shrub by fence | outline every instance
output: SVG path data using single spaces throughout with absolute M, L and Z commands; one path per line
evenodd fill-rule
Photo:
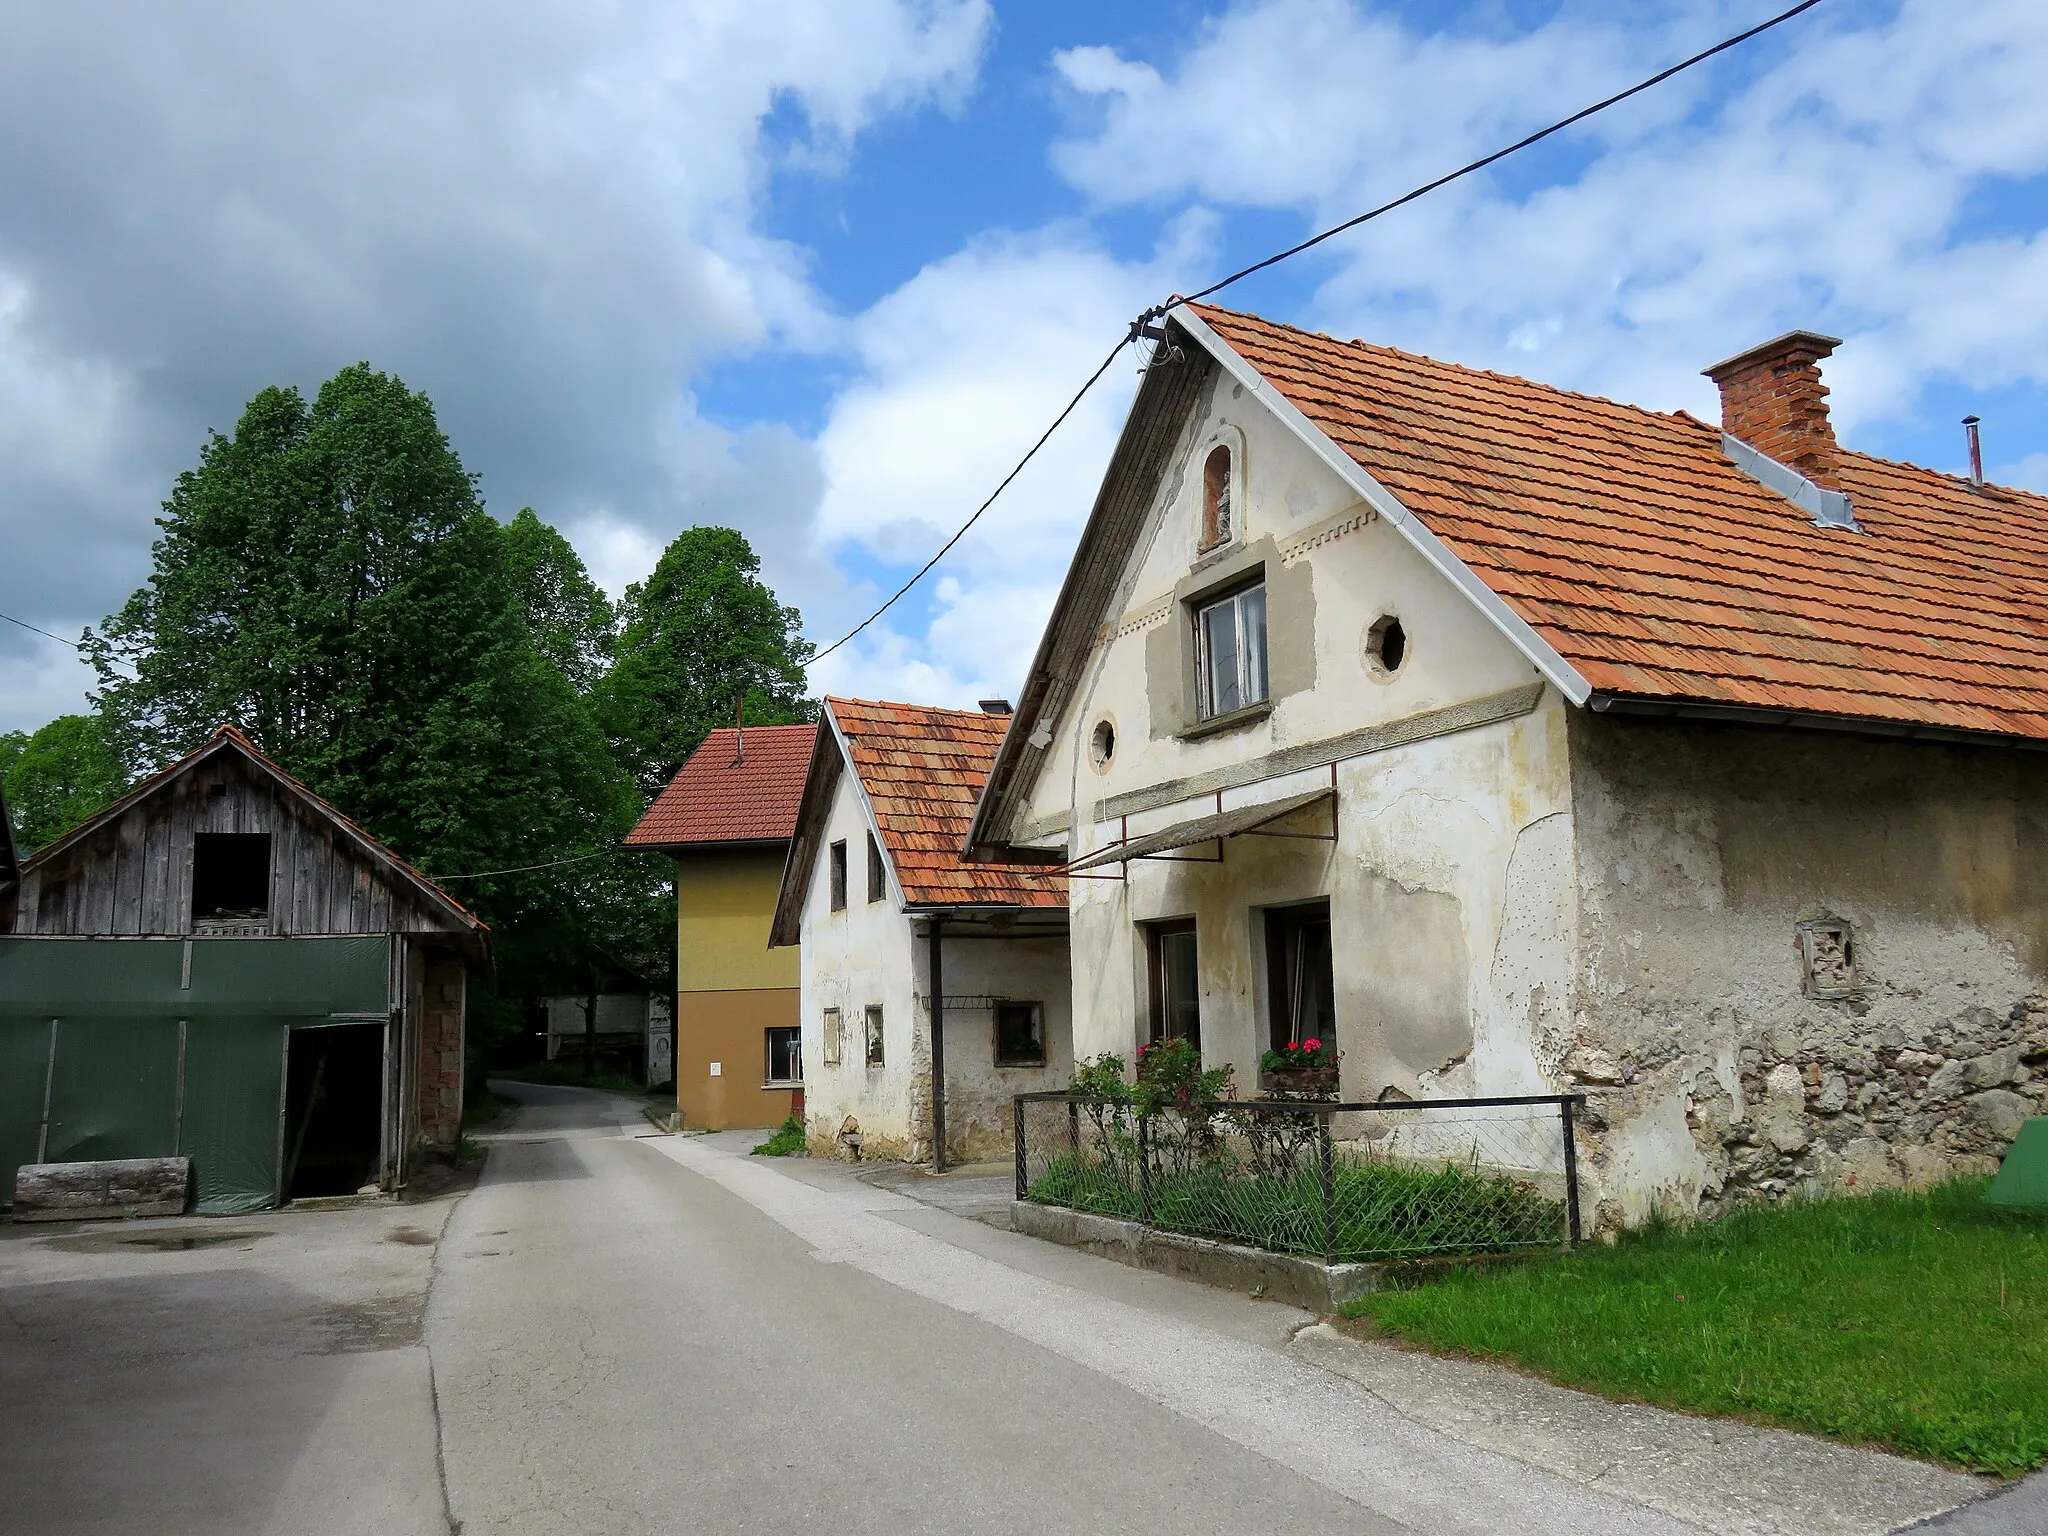
M 1576 1242 L 1580 1234 L 1572 1095 L 1351 1104 L 1305 1100 L 1217 1101 L 1144 1106 L 1120 1097 L 1071 1092 L 1020 1094 L 1015 1100 L 1016 1198 L 1136 1221 L 1162 1229 L 1338 1263 L 1511 1250 Z

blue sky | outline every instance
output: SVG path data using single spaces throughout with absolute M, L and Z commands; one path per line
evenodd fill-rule
M 970 0 L 626 0 L 598 11 L 563 0 L 524 0 L 482 20 L 474 8 L 380 0 L 330 15 L 228 0 L 165 8 L 118 34 L 67 8 L 0 8 L 0 507 L 0 610 L 66 635 L 115 607 L 147 570 L 150 520 L 174 473 L 266 383 L 307 386 L 363 357 L 426 390 L 500 515 L 530 503 L 565 529 L 614 591 L 643 573 L 677 529 L 701 521 L 741 526 L 820 641 L 834 638 L 946 537 L 1139 310 L 1467 160 L 1771 12 L 1772 4 L 1369 4 L 1359 0 L 1017 5 Z M 1844 337 L 1828 367 L 1839 433 L 1860 450 L 1960 468 L 1963 414 L 1979 413 L 1994 474 L 2048 490 L 2048 8 L 2007 0 L 1957 7 L 1831 0 L 1765 39 L 1512 162 L 1230 291 L 1226 302 L 1301 324 L 1711 418 L 1702 366 L 1794 325 Z M 1135 378 L 1123 367 L 929 583 L 813 678 L 830 690 L 954 703 L 1017 686 Z M 59 644 L 0 632 L 0 730 L 79 707 L 86 679 Z

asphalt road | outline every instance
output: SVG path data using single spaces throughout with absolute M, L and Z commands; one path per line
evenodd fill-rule
M 1280 1347 L 1305 1315 L 1055 1249 L 864 1184 L 836 1166 L 747 1159 L 728 1139 L 643 1136 L 626 1102 L 562 1090 L 515 1088 L 531 1104 L 496 1141 L 484 1182 L 458 1206 L 442 1242 L 425 1330 L 435 1367 L 449 1508 L 466 1533 L 613 1535 L 661 1532 L 1203 1531 L 1657 1533 L 1680 1525 L 1416 1425 L 1349 1381 L 1292 1360 Z
M 662 1137 L 615 1095 L 509 1085 L 525 1104 L 496 1135 L 482 1182 L 460 1200 L 50 1229 L 0 1227 L 0 1532 L 355 1536 L 630 1536 L 644 1532 L 1206 1531 L 1616 1533 L 1875 1533 L 1961 1498 L 1948 1474 L 1863 1452 L 1602 1403 L 1468 1365 L 1349 1347 L 1295 1310 L 1112 1264 L 970 1220 L 1001 1191 L 860 1178 L 840 1164 L 748 1158 L 749 1137 Z M 2047 1530 L 2048 1484 L 1960 1510 L 1947 1527 L 1974 1533 Z

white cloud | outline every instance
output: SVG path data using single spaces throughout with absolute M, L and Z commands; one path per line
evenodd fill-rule
M 2020 233 L 1975 237 L 1964 224 L 1973 194 L 1997 197 L 2003 180 L 2048 173 L 2048 119 L 2038 95 L 2048 64 L 2048 11 L 2020 0 L 1957 8 L 1909 0 L 1893 15 L 1819 11 L 1790 24 L 1753 56 L 1762 74 L 1721 103 L 1706 93 L 1741 73 L 1700 71 L 1606 117 L 1576 142 L 1585 163 L 1533 194 L 1475 177 L 1344 238 L 1315 258 L 1327 279 L 1307 320 L 1326 328 L 1658 405 L 1715 410 L 1698 368 L 1791 325 L 1831 330 L 1849 340 L 1830 366 L 1839 423 L 1852 438 L 1858 423 L 1906 412 L 1928 379 L 1946 374 L 1986 384 L 2048 384 L 2048 218 L 2035 206 Z M 1520 37 L 1427 36 L 1338 0 L 1269 0 L 1236 8 L 1148 80 L 1116 71 L 1117 59 L 1064 60 L 1067 81 L 1100 101 L 1098 129 L 1060 146 L 1057 164 L 1104 205 L 1181 198 L 1299 209 L 1317 224 L 1341 218 L 1527 131 L 1732 27 L 1728 12 L 1624 31 L 1615 12 L 1564 15 Z
M 297 8 L 234 0 L 106 16 L 87 7 L 13 6 L 0 18 L 0 439 L 0 610 L 33 621 L 115 608 L 146 568 L 150 521 L 176 470 L 264 384 L 312 385 L 364 356 L 427 392 L 500 513 L 526 503 L 592 531 L 601 562 L 621 559 L 620 527 L 656 545 L 693 517 L 768 506 L 800 523 L 815 503 L 816 467 L 801 442 L 725 436 L 696 419 L 689 384 L 710 359 L 763 345 L 832 346 L 839 325 L 810 289 L 803 253 L 761 234 L 757 214 L 778 157 L 829 169 L 878 117 L 923 103 L 957 104 L 974 79 L 989 28 L 988 0 L 625 1 L 597 8 L 555 0 L 486 8 L 444 2 Z M 684 453 L 709 444 L 709 470 Z
M 1136 313 L 1163 293 L 1167 273 L 1185 270 L 1207 239 L 1205 220 L 1176 222 L 1158 254 L 1143 263 L 1118 262 L 1073 228 L 990 237 L 925 270 L 858 318 L 851 330 L 862 373 L 836 397 L 818 444 L 826 484 L 818 522 L 826 547 L 842 555 L 855 550 L 899 568 L 923 563 L 999 483 L 1070 398 Z M 958 704 L 1016 691 L 1087 514 L 1133 392 L 1140 353 L 1126 352 L 1037 458 L 946 559 L 934 584 L 814 670 L 814 684 L 828 691 Z M 928 629 L 905 619 L 928 604 L 933 615 Z

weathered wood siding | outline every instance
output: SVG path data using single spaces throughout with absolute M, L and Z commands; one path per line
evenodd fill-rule
M 43 936 L 183 935 L 193 931 L 191 887 L 194 838 L 199 833 L 268 833 L 271 837 L 271 891 L 266 933 L 279 936 L 457 932 L 450 919 L 391 876 L 317 805 L 250 767 L 236 752 L 222 752 L 174 779 L 68 849 L 31 869 L 24 880 L 15 932 Z

